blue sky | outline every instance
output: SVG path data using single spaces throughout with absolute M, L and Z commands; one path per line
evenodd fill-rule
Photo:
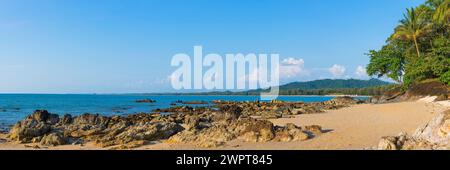
M 365 54 L 371 49 L 379 49 L 393 30 L 406 8 L 421 4 L 423 0 L 283 0 L 276 1 L 262 0 L 131 0 L 127 1 L 119 0 L 0 0 L 0 93 L 116 93 L 173 91 L 167 78 L 176 68 L 170 66 L 171 57 L 177 53 L 193 53 L 193 45 L 202 45 L 205 53 L 278 53 L 285 62 L 294 61 L 301 61 L 293 75 L 282 79 L 282 82 L 311 80 L 325 78 L 367 78 L 363 73 L 369 59 Z

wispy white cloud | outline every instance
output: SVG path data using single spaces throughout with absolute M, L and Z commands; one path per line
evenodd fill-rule
M 303 59 L 299 58 L 299 59 L 290 57 L 292 58 L 289 58 L 282 60 L 280 67 L 280 78 L 282 79 L 286 79 L 301 76 L 309 75 L 309 71 L 306 70 L 304 64 L 305 66 L 305 63 Z
M 302 59 L 298 59 L 290 57 L 290 58 L 283 59 L 282 62 L 283 65 L 304 65 L 304 60 Z
M 334 76 L 332 77 L 339 78 L 341 77 L 344 76 L 346 69 L 345 67 L 340 65 L 334 64 L 333 66 L 328 69 L 328 71 Z
M 367 78 L 368 76 L 366 70 L 363 66 L 358 66 L 355 71 L 355 75 L 359 78 Z

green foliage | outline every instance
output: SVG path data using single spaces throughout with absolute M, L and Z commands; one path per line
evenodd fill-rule
M 441 75 L 440 80 L 442 82 L 448 85 L 450 85 L 450 71 L 447 71 L 447 72 Z
M 412 41 L 414 44 L 415 49 L 416 47 L 417 56 L 420 57 L 420 48 L 418 43 L 418 39 L 423 36 L 428 31 L 429 27 L 427 23 L 427 13 L 428 9 L 423 6 L 419 6 L 417 9 L 413 8 L 409 9 L 407 9 L 407 11 L 404 15 L 404 19 L 401 20 L 399 25 L 395 28 L 395 31 L 393 35 L 392 33 L 391 39 L 394 40 L 396 39 L 406 41 Z
M 450 67 L 450 44 L 449 31 L 450 9 L 449 11 L 450 0 L 428 0 L 426 3 L 415 8 L 407 9 L 403 19 L 402 19 L 392 35 L 388 39 L 387 44 L 377 51 L 372 50 L 367 54 L 370 58 L 370 62 L 367 68 L 367 73 L 372 76 L 375 75 L 379 77 L 386 76 L 398 82 L 403 83 L 403 89 L 407 88 L 412 84 L 427 79 L 440 78 L 441 81 L 448 84 L 448 74 Z
M 373 76 L 375 75 L 379 77 L 386 76 L 398 82 L 402 81 L 402 73 L 405 60 L 404 55 L 403 49 L 403 45 L 397 41 L 394 41 L 398 43 L 392 43 L 385 46 L 379 51 L 371 50 L 368 55 L 370 56 L 370 63 L 367 67 L 367 71 L 368 75 Z
M 297 89 L 308 90 L 327 89 L 335 89 L 356 88 L 361 88 L 378 86 L 385 85 L 389 84 L 389 83 L 376 79 L 365 80 L 349 79 L 324 79 L 322 80 L 317 80 L 305 82 L 295 82 L 280 86 L 281 91 L 282 90 L 288 90 Z

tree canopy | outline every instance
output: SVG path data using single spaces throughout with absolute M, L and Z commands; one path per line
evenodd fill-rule
M 407 9 L 404 14 L 404 18 L 399 21 L 399 25 L 395 28 L 393 33 L 387 40 L 385 45 L 379 50 L 370 50 L 367 55 L 370 57 L 370 62 L 367 68 L 367 73 L 371 76 L 376 76 L 380 77 L 385 76 L 390 78 L 400 83 L 406 88 L 412 84 L 427 79 L 438 79 L 442 82 L 450 85 L 450 39 L 449 35 L 450 25 L 450 0 L 427 0 L 425 3 L 414 8 Z

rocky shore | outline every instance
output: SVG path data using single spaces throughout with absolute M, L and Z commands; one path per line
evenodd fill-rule
M 36 146 L 53 146 L 70 144 L 75 145 L 83 145 L 90 141 L 99 147 L 108 147 L 112 149 L 126 149 L 138 147 L 154 141 L 161 141 L 169 143 L 177 143 L 194 144 L 200 147 L 218 147 L 229 141 L 237 139 L 246 142 L 284 142 L 308 140 L 323 133 L 320 125 L 299 126 L 292 124 L 287 124 L 283 126 L 277 126 L 266 119 L 285 118 L 293 115 L 319 113 L 327 110 L 345 107 L 363 102 L 349 97 L 338 97 L 326 102 L 307 103 L 299 102 L 282 102 L 278 101 L 266 102 L 237 102 L 215 101 L 213 106 L 209 107 L 194 108 L 186 106 L 181 106 L 165 109 L 161 109 L 149 114 L 135 114 L 127 116 L 115 116 L 109 117 L 96 114 L 84 114 L 79 116 L 65 115 L 61 117 L 43 110 L 38 110 L 13 126 L 7 136 L 8 142 L 23 143 L 30 143 Z
M 419 127 L 412 135 L 407 135 L 409 134 L 403 132 L 396 136 L 387 136 L 382 138 L 378 144 L 377 149 L 382 150 L 450 150 L 450 109 L 439 114 L 434 118 L 424 125 Z

